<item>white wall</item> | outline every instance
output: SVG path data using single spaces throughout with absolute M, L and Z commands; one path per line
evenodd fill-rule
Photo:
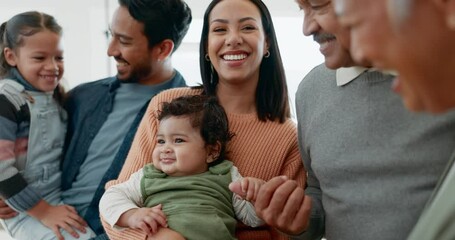
M 4 22 L 16 13 L 31 10 L 40 10 L 55 16 L 64 29 L 65 53 L 65 75 L 66 85 L 69 89 L 83 82 L 92 81 L 104 77 L 115 74 L 114 62 L 106 56 L 107 40 L 106 34 L 112 13 L 117 5 L 117 0 L 38 0 L 0 0 L 0 21 Z M 300 11 L 294 0 L 264 0 L 272 14 L 285 69 L 287 75 L 291 105 L 294 107 L 294 97 L 298 84 L 306 73 L 319 63 L 323 62 L 323 56 L 319 53 L 317 44 L 312 41 L 310 37 L 303 37 L 302 30 L 303 12 Z M 198 60 L 198 44 L 202 27 L 202 19 L 203 13 L 210 0 L 187 0 L 188 5 L 192 8 L 193 16 L 193 22 L 180 48 L 174 55 L 173 59 L 175 68 L 183 74 L 189 84 L 193 85 L 201 82 L 200 78 Z

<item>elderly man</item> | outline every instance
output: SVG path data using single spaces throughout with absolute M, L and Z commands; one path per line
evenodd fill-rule
M 352 42 L 351 47 L 360 49 L 354 58 L 371 60 L 377 67 L 396 69 L 400 76 L 395 80 L 394 89 L 402 96 L 407 107 L 414 111 L 427 111 L 435 113 L 445 112 L 455 107 L 455 44 L 455 0 L 408 0 L 394 1 L 379 0 L 335 0 L 335 7 L 341 23 L 351 29 Z M 454 155 L 449 160 L 436 188 L 428 202 L 421 216 L 408 239 L 455 239 L 455 176 Z M 372 32 L 383 37 L 373 45 L 365 41 Z M 365 14 L 365 7 L 375 8 L 375 14 Z

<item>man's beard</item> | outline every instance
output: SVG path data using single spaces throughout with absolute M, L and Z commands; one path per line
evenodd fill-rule
M 132 71 L 129 77 L 124 79 L 119 78 L 119 75 L 117 74 L 118 79 L 123 83 L 137 83 L 139 82 L 146 77 L 151 75 L 152 70 L 151 66 L 147 65 L 142 65 L 132 70 Z

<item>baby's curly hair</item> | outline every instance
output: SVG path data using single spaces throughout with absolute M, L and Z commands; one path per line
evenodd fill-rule
M 200 133 L 206 145 L 215 145 L 218 141 L 221 146 L 220 152 L 218 158 L 209 165 L 215 165 L 225 159 L 226 155 L 226 146 L 228 142 L 235 135 L 229 131 L 229 125 L 227 117 L 223 107 L 218 102 L 217 98 L 213 96 L 201 95 L 189 95 L 187 96 L 183 96 L 176 98 L 169 102 L 163 102 L 161 110 L 158 112 L 157 119 L 160 121 L 167 118 L 176 116 L 179 117 L 183 116 L 189 118 L 192 126 L 196 129 L 200 128 Z

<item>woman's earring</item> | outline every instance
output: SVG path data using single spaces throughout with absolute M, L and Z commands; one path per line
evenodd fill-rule
M 268 49 L 266 53 L 264 56 L 264 58 L 269 58 L 270 56 L 270 52 Z
M 208 54 L 205 54 L 205 60 L 209 62 L 210 62 L 210 59 Z

